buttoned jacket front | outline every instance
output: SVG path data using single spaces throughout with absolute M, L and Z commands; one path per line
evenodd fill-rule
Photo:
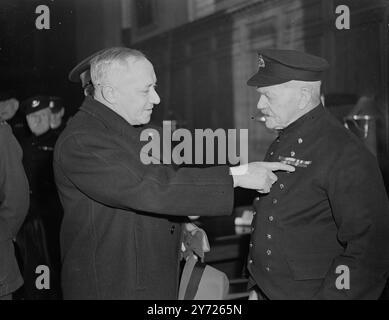
M 284 129 L 268 149 L 265 161 L 282 161 L 295 165 L 297 170 L 293 173 L 277 172 L 278 179 L 269 193 L 254 200 L 255 216 L 253 220 L 250 247 L 249 268 L 251 276 L 251 284 L 256 283 L 270 299 L 346 299 L 353 298 L 373 299 L 378 298 L 385 284 L 389 269 L 389 206 L 382 178 L 375 158 L 360 141 L 349 132 L 320 105 Z M 351 289 L 343 289 L 337 285 L 337 278 L 346 271 L 345 267 L 349 269 Z

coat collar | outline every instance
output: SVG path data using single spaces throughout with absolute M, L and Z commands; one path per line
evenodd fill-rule
M 315 119 L 319 118 L 325 114 L 325 110 L 323 105 L 319 103 L 319 105 L 299 118 L 295 121 L 285 128 L 281 130 L 279 130 L 279 136 L 284 136 L 289 134 L 295 131 L 295 130 L 299 130 L 303 128 L 305 125 L 310 123 Z
M 105 124 L 105 126 L 111 129 L 116 132 L 120 135 L 129 135 L 133 137 L 137 137 L 143 127 L 144 126 L 134 126 L 130 125 L 127 121 L 115 112 L 103 104 L 96 100 L 90 97 L 86 97 L 83 103 L 80 108 L 81 111 L 85 112 L 94 117 L 98 119 Z

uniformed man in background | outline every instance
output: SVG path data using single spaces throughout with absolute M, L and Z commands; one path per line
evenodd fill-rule
M 57 130 L 61 128 L 61 121 L 52 120 L 52 109 L 60 113 L 63 106 L 59 99 L 46 96 L 34 96 L 22 102 L 22 106 L 30 131 L 30 135 L 23 139 L 21 143 L 23 150 L 23 163 L 30 186 L 30 206 L 28 215 L 17 237 L 17 243 L 20 250 L 25 284 L 18 294 L 21 299 L 35 300 L 42 299 L 57 299 L 61 297 L 59 285 L 60 260 L 59 237 L 60 224 L 62 217 L 62 208 L 58 196 L 54 180 L 52 164 L 54 146 L 59 134 Z M 36 288 L 35 281 L 37 276 L 36 269 L 40 265 L 47 265 L 50 270 L 50 290 L 40 290 Z M 55 129 L 51 129 L 54 123 Z
M 379 299 L 389 273 L 389 205 L 380 171 L 376 159 L 359 140 L 328 113 L 322 105 L 320 99 L 320 89 L 323 72 L 329 65 L 325 59 L 297 51 L 268 49 L 259 51 L 258 72 L 248 80 L 248 85 L 255 87 L 260 97 L 257 107 L 264 115 L 266 127 L 278 131 L 278 136 L 268 150 L 264 161 L 281 161 L 297 167 L 294 174 L 280 173 L 277 182 L 268 194 L 260 196 L 254 200 L 255 214 L 252 225 L 249 259 L 251 298 L 270 299 Z
M 51 96 L 47 99 L 49 99 L 49 107 L 51 112 L 50 117 L 50 128 L 52 132 L 55 132 L 53 134 L 58 136 L 63 130 L 65 126 L 65 122 L 63 120 L 65 113 L 65 107 L 63 99 L 59 97 L 55 96 Z
M 14 245 L 14 239 L 27 213 L 29 204 L 29 188 L 27 179 L 22 164 L 22 150 L 12 133 L 11 127 L 3 120 L 0 120 L 0 300 L 11 300 L 14 292 L 23 285 L 23 280 L 18 265 L 15 254 Z

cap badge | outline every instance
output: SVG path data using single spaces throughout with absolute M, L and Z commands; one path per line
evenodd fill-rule
M 32 107 L 34 108 L 39 106 L 40 105 L 40 101 L 38 100 L 33 100 L 32 103 Z
M 263 68 L 265 68 L 265 62 L 262 56 L 263 55 L 259 55 L 258 60 L 258 69 Z

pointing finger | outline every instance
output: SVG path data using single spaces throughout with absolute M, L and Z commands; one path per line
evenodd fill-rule
M 279 162 L 262 162 L 263 166 L 273 171 L 277 171 L 280 170 L 284 171 L 293 172 L 295 171 L 295 167 Z

